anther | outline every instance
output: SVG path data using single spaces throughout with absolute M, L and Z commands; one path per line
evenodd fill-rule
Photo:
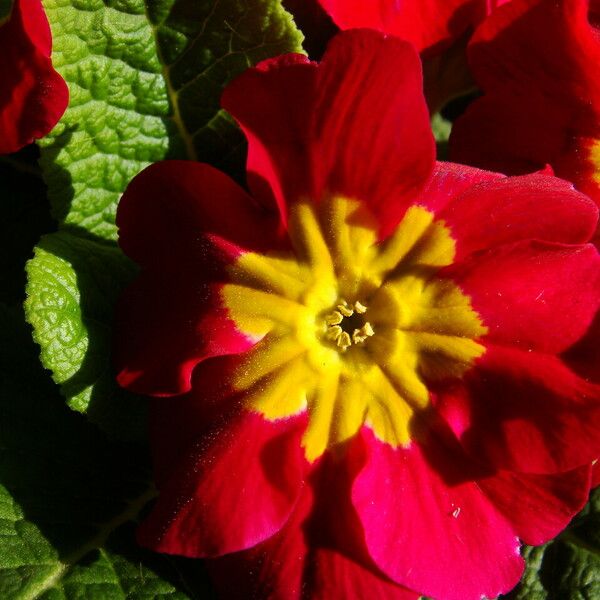
M 368 321 L 359 329 L 355 329 L 352 335 L 352 340 L 355 344 L 362 343 L 368 339 L 369 337 L 374 335 L 374 331 L 372 327 Z
M 351 317 L 354 313 L 353 308 L 349 307 L 346 301 L 342 299 L 342 302 L 338 305 L 337 306 L 337 311 L 338 311 L 345 317 Z

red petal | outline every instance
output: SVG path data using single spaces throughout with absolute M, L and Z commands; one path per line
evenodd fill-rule
M 248 71 L 230 85 L 223 94 L 223 105 L 240 123 L 249 138 L 249 184 L 264 197 L 265 181 L 269 184 L 278 206 L 307 195 L 319 201 L 324 193 L 338 193 L 365 201 L 380 219 L 384 233 L 391 231 L 401 218 L 408 204 L 424 188 L 432 168 L 435 148 L 423 95 L 419 58 L 409 44 L 374 32 L 361 30 L 343 33 L 333 39 L 320 65 L 312 65 L 295 56 L 276 59 Z
M 585 335 L 576 344 L 563 354 L 564 361 L 579 375 L 585 379 L 596 383 L 600 383 L 600 345 L 598 342 L 600 339 L 600 313 L 597 313 L 593 321 Z
M 516 586 L 523 569 L 523 562 L 518 553 L 519 543 L 510 525 L 471 479 L 473 468 L 456 452 L 443 446 L 431 436 L 423 444 L 413 442 L 412 447 L 395 449 L 376 440 L 369 431 L 364 434 L 370 457 L 365 467 L 358 475 L 353 488 L 353 501 L 364 528 L 365 539 L 371 556 L 378 566 L 395 581 L 422 594 L 449 600 L 479 600 L 483 595 L 492 598 Z
M 590 482 L 590 467 L 586 466 L 575 470 L 555 475 L 531 475 L 519 474 L 502 471 L 489 478 L 481 480 L 477 483 L 493 503 L 504 515 L 513 526 L 518 536 L 526 543 L 532 545 L 539 545 L 553 538 L 565 528 L 573 517 L 584 507 L 588 499 Z
M 231 253 L 277 247 L 278 242 L 275 238 L 278 220 L 275 215 L 258 208 L 247 194 L 223 174 L 207 165 L 181 161 L 168 161 L 152 165 L 132 181 L 120 202 L 117 215 L 121 248 L 142 267 L 142 273 L 120 298 L 116 318 L 115 362 L 119 384 L 137 392 L 156 395 L 178 394 L 189 390 L 191 373 L 196 364 L 208 357 L 241 352 L 251 344 L 235 327 L 222 303 L 219 285 L 212 282 L 223 277 L 223 265 L 231 262 Z
M 469 58 L 476 81 L 486 94 L 476 101 L 456 123 L 451 136 L 451 156 L 453 160 L 512 173 L 532 171 L 550 162 L 558 176 L 570 180 L 600 203 L 600 187 L 594 176 L 599 170 L 590 154 L 590 142 L 599 138 L 598 125 L 600 118 L 600 86 L 595 66 L 600 63 L 600 36 L 588 20 L 589 0 L 513 0 L 486 20 L 477 31 L 470 45 Z
M 194 281 L 194 272 L 189 279 L 185 277 L 190 271 L 181 273 L 153 271 L 141 274 L 122 294 L 118 302 L 115 320 L 115 340 L 113 358 L 117 373 L 117 380 L 121 386 L 138 393 L 165 396 L 179 394 L 191 390 L 191 372 L 198 363 L 210 357 L 238 353 L 247 349 L 254 343 L 238 331 L 222 302 L 219 285 L 211 285 L 201 281 Z
M 310 494 L 305 490 L 290 520 L 280 532 L 255 548 L 210 562 L 208 567 L 219 595 L 224 598 L 244 600 L 300 600 L 305 597 L 314 600 L 363 600 L 368 597 L 380 600 L 416 600 L 418 595 L 391 582 L 384 576 L 367 569 L 340 553 L 330 548 L 312 544 L 307 539 L 305 523 L 311 508 Z
M 214 358 L 204 361 L 195 368 L 192 379 L 192 390 L 188 393 L 171 399 L 157 398 L 150 399 L 149 422 L 149 435 L 153 460 L 154 479 L 159 489 L 167 484 L 172 475 L 174 466 L 185 462 L 198 440 L 208 436 L 218 424 L 232 420 L 239 410 L 239 395 L 230 384 L 232 370 L 239 364 L 239 356 Z
M 558 358 L 544 354 L 494 346 L 490 346 L 472 370 L 466 375 L 463 383 L 439 394 L 437 407 L 467 450 L 475 457 L 497 467 L 529 473 L 551 474 L 569 470 L 592 462 L 600 453 L 600 440 L 597 433 L 600 426 L 600 389 L 582 380 L 566 368 Z
M 253 199 L 227 176 L 209 165 L 187 161 L 163 161 L 149 166 L 131 181 L 119 204 L 116 219 L 120 235 L 119 243 L 126 254 L 142 266 L 162 270 L 177 265 L 178 270 L 189 265 L 196 270 L 213 266 L 216 258 L 208 239 L 221 238 L 246 250 L 257 251 L 273 248 L 277 243 L 275 235 L 278 227 L 276 215 L 258 207 Z
M 277 204 L 285 221 L 286 203 L 298 195 L 309 193 L 311 188 L 310 171 L 310 159 L 308 146 L 310 117 L 314 100 L 314 89 L 316 77 L 316 65 L 309 62 L 305 56 L 291 54 L 265 61 L 256 68 L 248 69 L 225 89 L 221 100 L 222 106 L 234 116 L 243 130 L 248 141 L 247 176 L 248 184 L 254 196 L 267 205 Z
M 39 0 L 15 0 L 12 12 L 7 22 L 0 26 L 0 71 L 2 75 L 2 84 L 0 92 L 0 154 L 11 153 L 30 143 L 35 139 L 45 136 L 56 124 L 66 109 L 68 102 L 68 89 L 62 77 L 54 70 L 50 59 L 51 47 L 50 31 L 45 13 Z
M 314 572 L 311 596 L 312 600 L 362 600 L 369 598 L 380 600 L 418 600 L 420 595 L 392 582 L 382 575 L 378 575 L 367 569 L 336 551 L 324 548 L 317 548 L 312 555 L 312 568 Z
M 410 45 L 392 37 L 385 37 L 372 31 L 358 30 L 340 34 L 331 42 L 320 66 L 312 134 L 312 148 L 317 198 L 322 190 L 328 190 L 364 201 L 379 218 L 383 235 L 392 231 L 401 219 L 406 209 L 425 186 L 434 166 L 435 148 L 422 88 L 422 75 L 419 57 Z
M 506 178 L 496 178 L 484 171 L 471 170 L 472 186 L 462 190 L 458 189 L 468 180 L 465 176 L 465 167 L 458 169 L 458 176 L 449 172 L 443 183 L 451 194 L 455 188 L 454 198 L 437 214 L 450 228 L 457 243 L 457 262 L 470 253 L 507 243 L 530 239 L 570 244 L 584 243 L 590 240 L 596 229 L 598 214 L 596 206 L 584 195 L 575 191 L 572 185 L 557 178 L 540 175 Z M 449 171 L 455 165 L 449 165 L 445 168 Z
M 305 487 L 299 497 L 293 512 L 281 531 L 262 543 L 246 551 L 230 555 L 207 563 L 214 585 L 220 597 L 230 600 L 300 600 L 306 597 L 303 591 L 306 585 L 305 576 L 305 564 L 309 550 L 304 531 L 303 525 L 311 510 L 312 500 L 310 489 Z
M 442 49 L 473 25 L 481 20 L 485 14 L 485 3 L 480 0 L 399 0 L 318 0 L 342 30 L 359 27 L 368 27 L 392 34 L 412 42 L 420 52 L 427 49 L 438 51 Z
M 466 260 L 444 271 L 456 282 L 472 300 L 473 307 L 489 330 L 485 338 L 495 343 L 555 354 L 567 349 L 586 333 L 600 304 L 600 257 L 593 245 L 571 246 L 526 241 L 502 246 L 481 254 L 475 254 Z
M 300 438 L 305 424 L 304 419 L 291 419 L 270 423 L 257 414 L 243 413 L 236 422 L 214 432 L 191 448 L 188 460 L 173 466 L 173 476 L 161 490 L 159 498 L 152 512 L 138 530 L 138 539 L 141 544 L 157 551 L 194 557 L 216 556 L 249 548 L 270 537 L 280 530 L 291 514 L 303 486 L 303 473 L 306 464 L 300 444 Z

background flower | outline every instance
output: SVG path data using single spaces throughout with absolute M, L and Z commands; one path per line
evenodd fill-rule
M 44 136 L 54 127 L 66 109 L 68 101 L 68 89 L 62 77 L 54 70 L 51 60 L 51 35 L 46 16 L 40 0 L 15 0 L 13 8 L 6 20 L 0 24 L 0 70 L 2 74 L 2 84 L 0 88 L 0 154 L 12 153 L 35 140 Z
M 600 60 L 600 38 L 596 24 L 599 5 L 588 0 L 513 0 L 509 5 L 496 12 L 480 26 L 469 45 L 469 62 L 475 78 L 484 93 L 483 97 L 476 100 L 456 123 L 450 141 L 452 160 L 512 174 L 531 172 L 550 164 L 557 175 L 574 182 L 579 189 L 600 202 L 600 82 L 595 66 Z

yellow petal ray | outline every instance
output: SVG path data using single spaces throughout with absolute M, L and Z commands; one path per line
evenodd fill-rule
M 321 376 L 316 382 L 311 395 L 308 399 L 309 424 L 302 438 L 302 444 L 307 460 L 312 462 L 322 454 L 328 446 L 331 428 L 338 390 L 339 372 L 334 370 Z
M 433 214 L 422 207 L 413 206 L 408 209 L 403 219 L 393 234 L 386 240 L 382 243 L 378 253 L 374 258 L 370 266 L 371 271 L 377 272 L 382 281 L 387 273 L 396 268 L 419 241 L 427 231 L 431 225 L 433 220 Z
M 338 286 L 342 295 L 355 299 L 365 294 L 365 285 L 369 277 L 369 265 L 376 250 L 377 231 L 377 222 L 361 202 L 348 200 L 335 197 L 322 203 L 321 212 L 325 237 L 331 252 L 338 279 Z
M 244 404 L 249 408 L 263 414 L 267 419 L 272 420 L 283 418 L 296 414 L 306 407 L 307 390 L 312 384 L 311 373 L 307 370 L 304 360 L 300 357 L 290 361 L 269 375 L 260 380 L 253 388 L 249 390 L 244 400 Z
M 286 336 L 279 338 L 269 335 L 264 338 L 245 354 L 243 363 L 237 368 L 233 383 L 237 390 L 246 390 L 257 383 L 261 379 L 270 374 L 291 360 L 307 351 L 293 336 Z
M 380 368 L 374 366 L 361 380 L 369 392 L 369 398 L 366 416 L 366 423 L 370 426 L 377 437 L 382 440 L 395 446 L 406 446 L 410 441 L 410 422 L 414 412 L 408 403 L 401 397 Z
M 277 326 L 292 330 L 298 320 L 306 316 L 306 308 L 293 300 L 268 292 L 234 284 L 226 284 L 221 291 L 221 295 L 230 312 L 234 315 L 237 326 L 246 333 L 253 336 L 263 336 Z
M 322 232 L 314 208 L 307 204 L 299 203 L 291 212 L 289 226 L 290 237 L 297 256 L 302 261 L 310 265 L 311 273 L 318 278 L 323 277 L 333 280 L 335 279 L 334 268 L 330 252 Z
M 229 270 L 232 281 L 250 288 L 256 288 L 295 300 L 300 297 L 305 288 L 305 281 L 309 274 L 307 270 L 291 258 L 262 255 L 250 252 L 242 255 Z
M 414 348 L 419 357 L 419 369 L 426 378 L 433 379 L 444 379 L 450 377 L 460 377 L 472 366 L 473 362 L 485 353 L 485 347 L 474 340 L 466 337 L 450 336 L 427 332 L 412 332 L 409 337 L 410 343 Z

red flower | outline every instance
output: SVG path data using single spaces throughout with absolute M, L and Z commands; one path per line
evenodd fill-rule
M 362 598 L 414 598 L 418 593 L 451 600 L 490 598 L 515 586 L 523 570 L 518 539 L 537 545 L 557 534 L 586 501 L 592 460 L 599 455 L 600 389 L 571 371 L 560 356 L 585 334 L 600 301 L 600 257 L 589 241 L 597 222 L 596 206 L 564 181 L 541 175 L 510 178 L 457 165 L 434 163 L 434 146 L 423 96 L 418 56 L 409 44 L 371 31 L 351 31 L 336 37 L 318 66 L 299 55 L 284 56 L 247 71 L 226 89 L 222 105 L 237 118 L 249 141 L 248 182 L 252 197 L 211 166 L 186 162 L 160 162 L 138 175 L 126 192 L 117 212 L 123 250 L 141 266 L 141 275 L 123 296 L 117 316 L 119 382 L 132 390 L 161 396 L 187 392 L 180 398 L 153 401 L 152 439 L 159 499 L 139 533 L 141 543 L 162 552 L 209 558 L 235 553 L 212 564 L 216 582 L 232 595 L 284 598 Z
M 558 176 L 572 181 L 600 204 L 600 81 L 597 70 L 600 59 L 600 33 L 597 28 L 600 3 L 586 0 L 514 0 L 484 22 L 474 36 L 469 49 L 469 59 L 475 78 L 486 95 L 474 103 L 455 125 L 451 140 L 451 156 L 459 161 L 512 174 L 530 172 L 550 164 Z
M 398 36 L 413 43 L 420 52 L 426 50 L 436 52 L 444 48 L 464 34 L 467 30 L 480 22 L 497 7 L 512 0 L 318 0 L 341 29 L 348 29 L 358 27 L 367 27 Z
M 53 69 L 51 61 L 51 35 L 47 19 L 40 0 L 14 0 L 12 11 L 7 20 L 0 27 L 0 70 L 3 79 L 0 91 L 0 154 L 11 153 L 47 134 L 59 120 L 68 105 L 68 90 L 63 78 Z

